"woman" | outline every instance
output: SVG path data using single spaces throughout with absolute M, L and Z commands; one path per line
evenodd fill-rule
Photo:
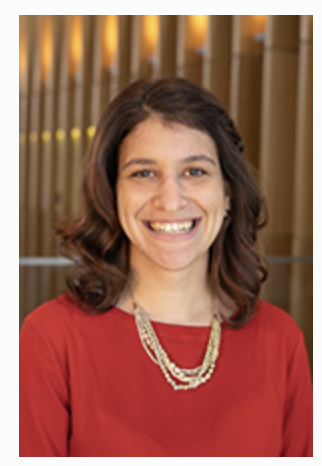
M 75 260 L 75 268 L 68 282 L 69 292 L 43 305 L 26 318 L 21 334 L 20 389 L 20 456 L 199 456 L 312 456 L 312 399 L 310 373 L 302 333 L 287 313 L 258 299 L 261 284 L 266 277 L 265 263 L 255 249 L 257 232 L 265 223 L 264 202 L 242 153 L 242 143 L 231 120 L 215 98 L 204 90 L 180 78 L 168 78 L 149 83 L 136 82 L 128 86 L 109 106 L 101 118 L 84 167 L 82 182 L 83 205 L 81 215 L 60 231 L 64 253 Z

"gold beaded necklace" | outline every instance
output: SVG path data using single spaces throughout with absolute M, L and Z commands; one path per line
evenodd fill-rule
M 215 363 L 219 353 L 219 347 L 221 331 L 221 327 L 216 315 L 213 316 L 209 340 L 203 361 L 201 365 L 192 369 L 186 369 L 178 367 L 174 362 L 170 360 L 167 354 L 161 345 L 148 316 L 132 298 L 133 304 L 133 311 L 135 318 L 136 325 L 140 339 L 145 350 L 154 363 L 159 366 L 165 378 L 174 390 L 186 390 L 196 388 L 210 379 L 215 367 Z

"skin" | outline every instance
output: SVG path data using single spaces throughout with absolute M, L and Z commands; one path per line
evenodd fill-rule
M 209 248 L 217 236 L 229 206 L 229 196 L 222 175 L 215 143 L 206 133 L 177 123 L 164 123 L 158 116 L 153 116 L 137 126 L 123 141 L 119 153 L 119 175 L 117 185 L 118 214 L 122 227 L 130 241 L 130 262 L 134 278 L 134 295 L 137 300 L 153 319 L 171 323 L 177 323 L 191 325 L 209 325 L 213 311 L 213 297 L 207 285 L 207 269 Z M 183 227 L 182 222 L 193 222 L 194 228 L 179 234 L 172 234 L 163 227 L 167 224 Z M 131 312 L 132 304 L 129 296 L 124 296 L 120 301 L 119 306 Z M 151 231 L 151 224 L 159 230 Z

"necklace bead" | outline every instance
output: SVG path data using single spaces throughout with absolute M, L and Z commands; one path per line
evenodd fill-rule
M 139 306 L 133 299 L 133 311 L 135 318 L 136 325 L 141 342 L 146 352 L 155 364 L 159 366 L 165 378 L 174 390 L 186 390 L 196 388 L 210 379 L 215 367 L 215 363 L 219 353 L 219 347 L 221 332 L 221 326 L 215 314 L 213 317 L 208 344 L 202 364 L 196 368 L 190 369 L 181 368 L 171 361 L 163 348 L 154 330 L 151 322 L 147 314 Z

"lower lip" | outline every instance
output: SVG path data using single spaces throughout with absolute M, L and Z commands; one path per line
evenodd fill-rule
M 178 242 L 191 239 L 196 234 L 202 219 L 198 219 L 195 225 L 192 229 L 187 232 L 183 233 L 171 234 L 164 232 L 159 232 L 151 230 L 145 221 L 143 223 L 145 227 L 152 236 L 157 239 L 168 242 Z

